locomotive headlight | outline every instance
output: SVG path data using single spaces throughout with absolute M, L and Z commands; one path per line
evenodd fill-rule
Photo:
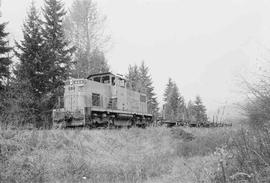
M 79 87 L 83 87 L 85 83 L 84 80 L 79 80 L 78 79 L 77 84 Z
M 83 80 L 77 80 L 77 82 L 76 80 L 74 84 L 76 84 L 80 86 L 85 84 L 85 81 Z

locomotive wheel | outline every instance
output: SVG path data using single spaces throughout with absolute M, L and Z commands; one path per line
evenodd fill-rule
M 107 128 L 109 129 L 113 129 L 114 127 L 114 121 L 115 120 L 111 119 L 108 121 L 108 125 Z

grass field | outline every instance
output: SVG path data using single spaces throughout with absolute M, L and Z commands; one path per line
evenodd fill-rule
M 1 171 L 0 176 L 0 182 L 92 182 L 101 183 L 122 182 L 133 183 L 138 182 L 152 183 L 207 182 L 217 182 L 221 174 L 220 162 L 227 154 L 223 147 L 230 141 L 232 130 L 223 128 L 209 129 L 202 129 L 176 128 L 170 129 L 162 127 L 156 128 L 140 129 L 104 130 L 69 130 L 37 131 L 0 131 L 0 167 Z

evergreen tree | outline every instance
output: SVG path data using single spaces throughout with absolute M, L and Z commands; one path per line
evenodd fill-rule
M 167 86 L 165 90 L 164 96 L 165 104 L 165 118 L 171 120 L 179 120 L 185 118 L 185 112 L 186 110 L 184 98 L 180 95 L 179 89 L 175 83 L 170 79 L 169 80 Z
M 200 97 L 201 96 L 196 96 L 196 97 L 193 108 L 196 121 L 199 122 L 203 122 L 207 121 L 206 107 L 204 106 Z
M 186 116 L 187 114 L 187 119 L 190 121 L 192 121 L 195 115 L 194 109 L 194 105 L 192 101 L 190 100 L 187 105 L 187 112 Z
M 180 96 L 179 97 L 179 92 L 178 88 L 174 82 L 172 89 L 171 87 L 171 91 L 169 91 L 169 96 L 168 94 L 167 102 L 166 107 L 167 105 L 167 113 L 172 115 L 173 119 L 177 119 L 176 118 L 178 115 L 179 100 Z
M 174 84 L 171 78 L 170 77 L 166 86 L 166 88 L 164 94 L 164 100 L 163 98 L 164 102 L 167 102 L 169 96 L 169 92 L 170 93 L 172 89 Z
M 187 113 L 186 115 L 187 110 L 184 98 L 185 97 L 181 96 L 181 94 L 179 94 L 178 107 L 177 121 L 178 120 L 183 120 L 187 118 Z
M 9 98 L 8 93 L 9 93 L 8 89 L 8 85 L 7 81 L 9 80 L 10 74 L 9 67 L 11 63 L 11 60 L 9 56 L 9 52 L 10 52 L 12 48 L 10 46 L 9 48 L 9 43 L 7 39 L 8 34 L 5 30 L 7 24 L 6 23 L 2 23 L 1 25 L 0 23 L 0 126 L 2 123 L 6 123 L 6 120 L 10 105 L 9 104 Z
M 23 39 L 20 43 L 16 42 L 16 48 L 14 51 L 20 62 L 17 67 L 15 71 L 16 77 L 16 88 L 17 92 L 16 96 L 19 107 L 18 115 L 19 113 L 24 117 L 21 117 L 22 123 L 27 122 L 31 123 L 41 122 L 41 118 L 40 114 L 42 113 L 41 108 L 42 104 L 40 100 L 44 95 L 46 91 L 45 80 L 45 66 L 43 58 L 44 45 L 42 37 L 42 24 L 40 19 L 36 8 L 32 2 L 28 16 L 23 26 Z
M 149 68 L 144 64 L 146 63 L 142 62 L 140 67 L 139 70 L 140 78 L 141 82 L 141 90 L 143 90 L 144 89 L 146 93 L 148 101 L 147 105 L 148 107 L 148 112 L 154 115 L 157 115 L 158 111 L 158 104 L 156 94 L 155 95 L 154 90 L 153 83 L 151 77 L 149 73 Z
M 38 12 L 34 4 L 32 3 L 27 19 L 23 26 L 23 40 L 14 44 L 16 44 L 16 48 L 14 51 L 20 62 L 15 72 L 18 81 L 25 81 L 29 82 L 31 87 L 36 94 L 37 95 L 42 95 L 44 92 L 44 88 L 42 84 L 43 82 L 43 77 L 46 73 L 45 74 L 43 70 L 45 66 L 42 59 L 43 59 L 42 55 L 44 50 L 44 43 L 42 37 L 42 24 L 38 14 Z
M 66 13 L 63 6 L 62 1 L 56 0 L 45 0 L 45 7 L 43 10 L 45 19 L 43 32 L 42 34 L 44 38 L 45 48 L 46 52 L 43 53 L 44 58 L 45 60 L 46 68 L 44 68 L 46 82 L 46 87 L 47 95 L 43 98 L 48 104 L 48 109 L 52 109 L 57 102 L 57 97 L 62 96 L 63 94 L 63 88 L 64 82 L 70 75 L 71 65 L 71 61 L 72 53 L 74 52 L 74 48 L 69 46 L 69 42 L 65 38 L 63 27 L 63 20 Z
M 130 88 L 135 91 L 138 91 L 142 89 L 142 86 L 140 72 L 138 66 L 136 64 L 133 66 L 129 66 L 128 70 L 128 74 L 126 76 L 127 80 L 128 78 L 129 86 Z
M 143 61 L 140 66 L 139 68 L 136 64 L 133 66 L 129 66 L 127 77 L 129 83 L 129 87 L 133 90 L 141 92 L 146 94 L 148 100 L 147 105 L 148 112 L 156 116 L 158 112 L 158 104 L 156 95 L 154 92 L 153 82 L 152 81 L 151 76 L 149 73 L 149 69 L 145 64 Z
M 11 60 L 8 54 L 11 50 L 13 48 L 9 47 L 9 42 L 7 39 L 8 34 L 5 30 L 7 23 L 3 23 L 1 24 L 0 25 L 0 92 L 1 92 L 5 89 L 6 85 L 6 83 L 10 75 L 9 67 L 11 63 Z

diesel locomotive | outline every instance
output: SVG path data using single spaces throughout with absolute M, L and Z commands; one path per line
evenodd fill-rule
M 121 75 L 109 72 L 105 73 L 94 74 L 85 79 L 71 79 L 65 82 L 63 100 L 64 104 L 62 108 L 54 109 L 52 115 L 54 128 L 79 127 L 99 128 L 100 127 L 106 128 L 107 127 L 130 127 L 134 126 L 141 127 L 145 127 L 152 122 L 152 115 L 148 113 L 147 100 L 146 94 L 140 91 L 136 91 L 132 90 L 128 81 Z

